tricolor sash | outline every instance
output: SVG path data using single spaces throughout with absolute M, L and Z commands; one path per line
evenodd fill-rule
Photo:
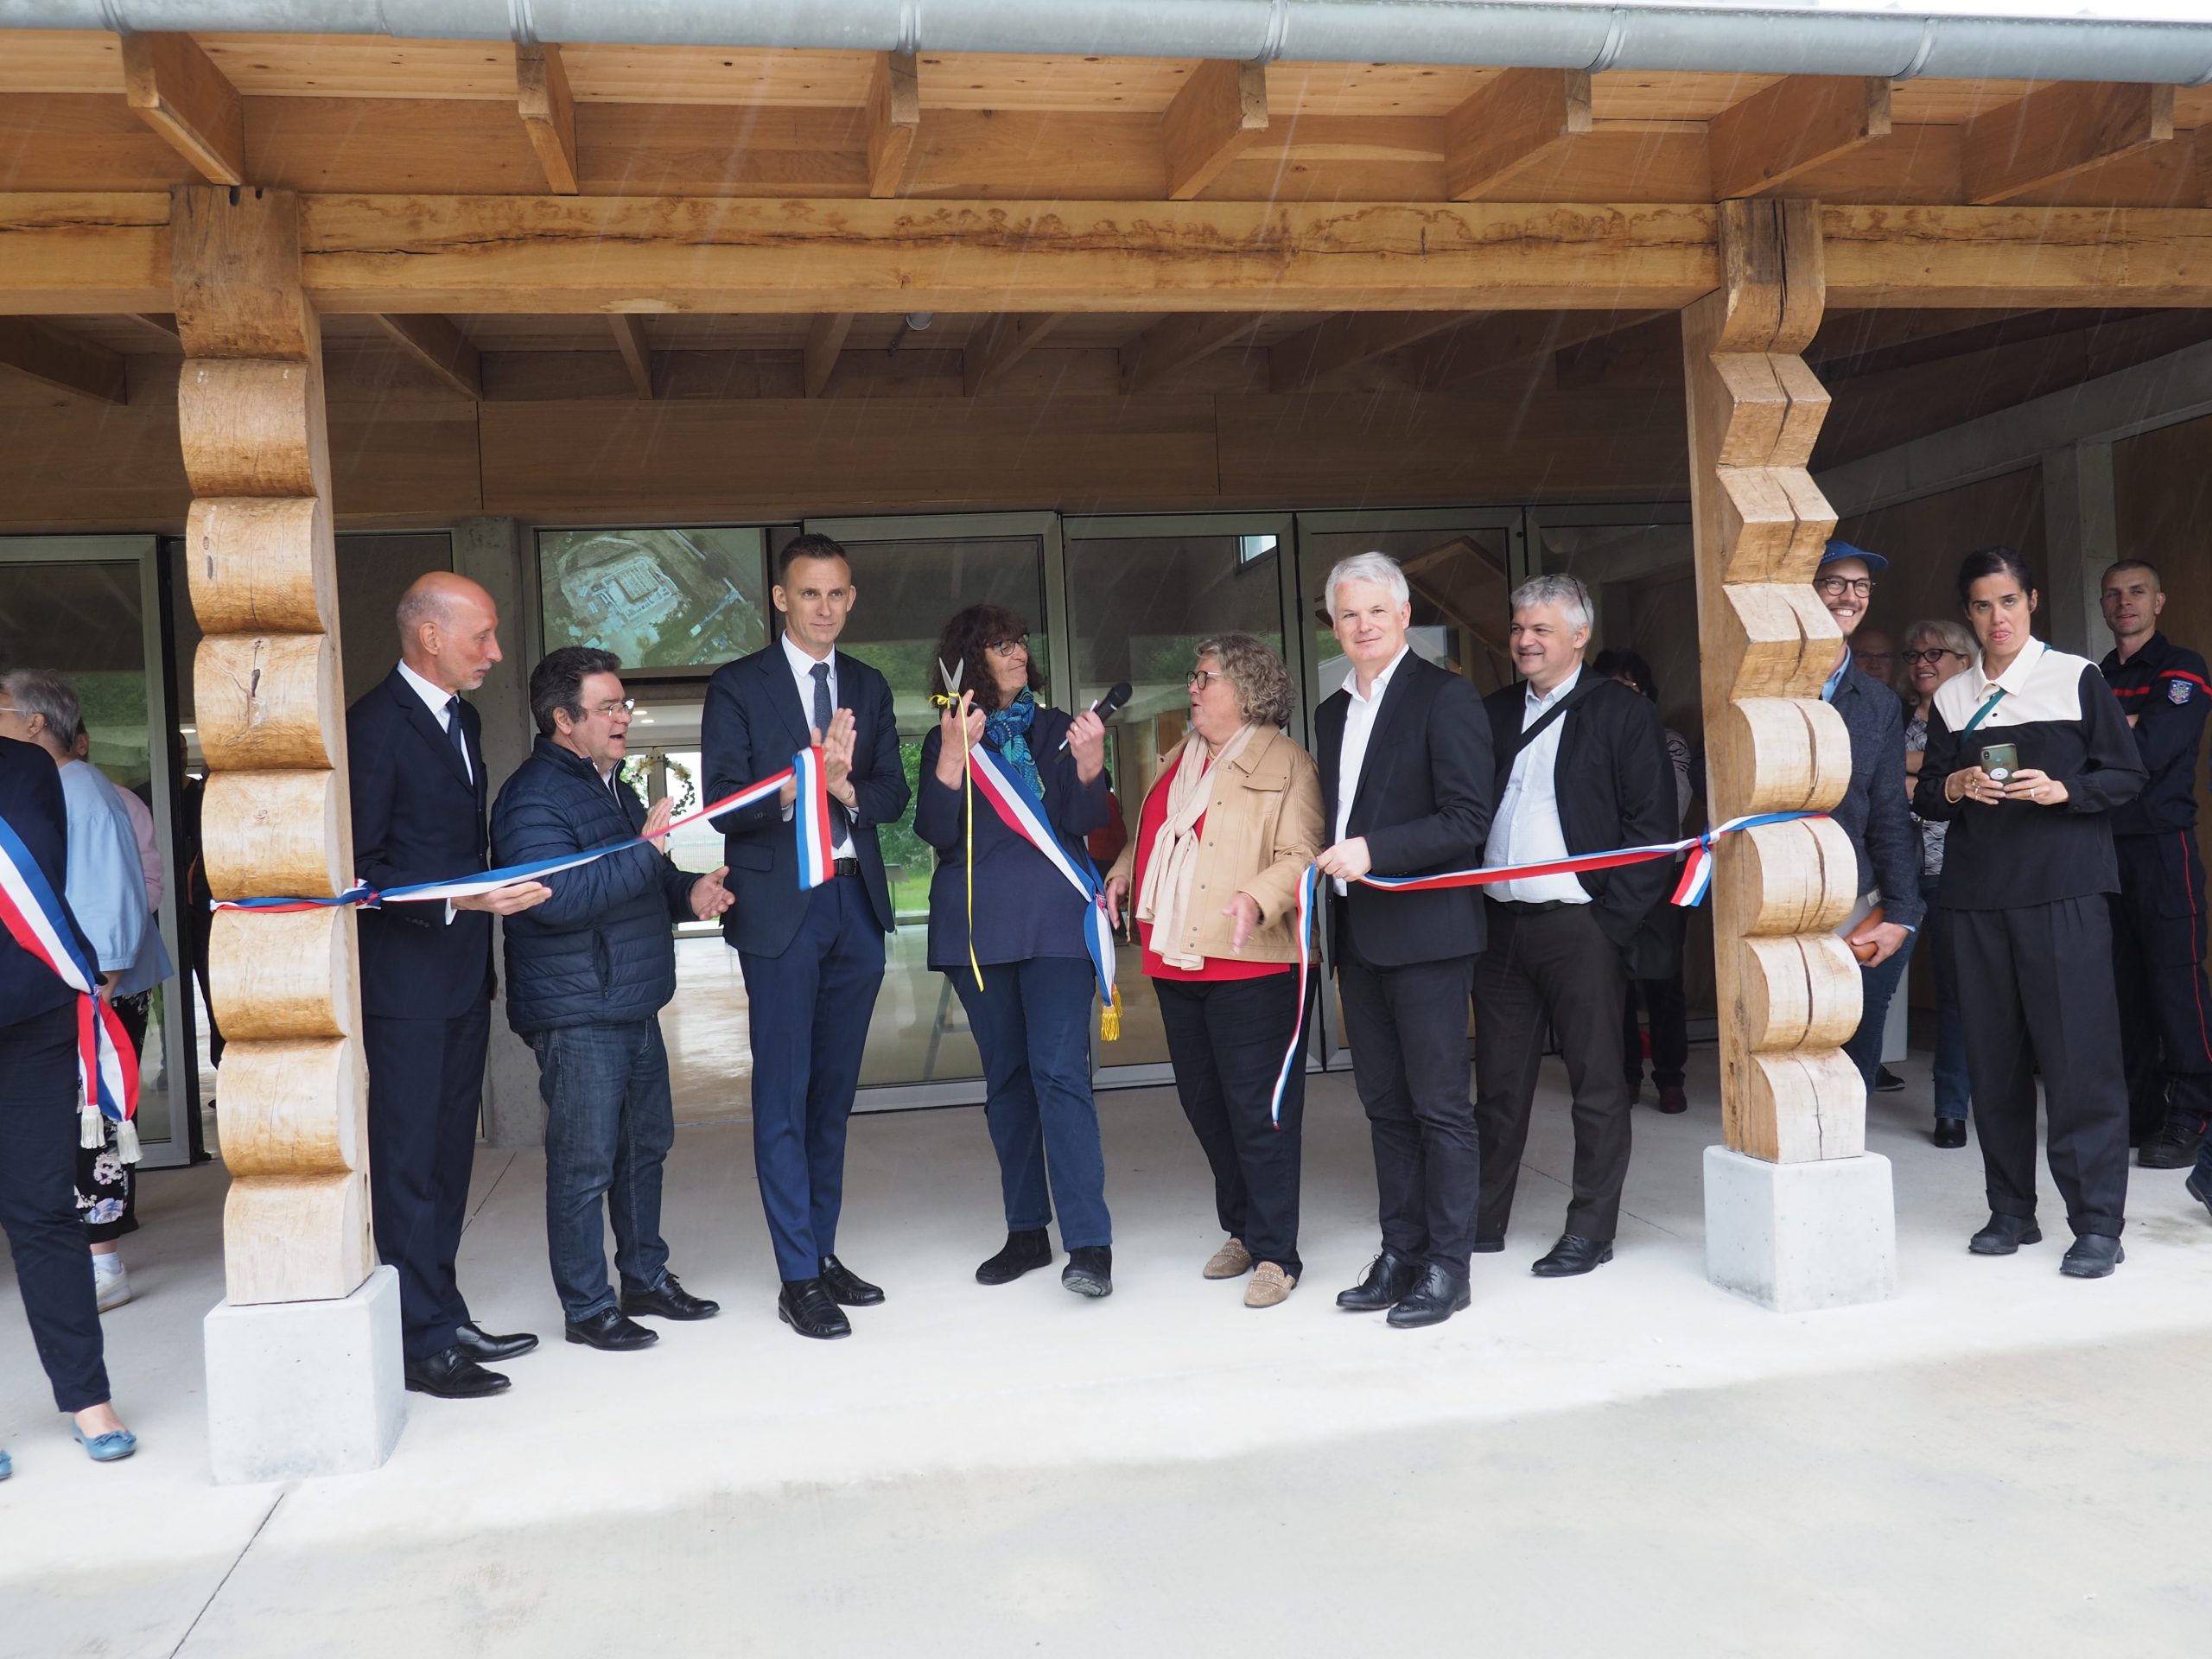
M 102 1118 L 116 1122 L 118 1155 L 126 1162 L 137 1162 L 138 1151 L 134 1119 L 139 1092 L 137 1057 L 117 1013 L 98 992 L 98 969 L 81 951 L 64 905 L 13 828 L 0 818 L 0 925 L 32 957 L 46 964 L 78 997 L 77 1012 L 81 1145 L 94 1148 L 105 1141 Z
M 1104 909 L 1102 882 L 1087 853 L 1071 855 L 1052 829 L 1042 803 L 983 746 L 971 747 L 968 755 L 973 787 L 1006 826 L 1032 845 L 1059 872 L 1084 901 L 1084 941 L 1094 966 L 1101 1003 L 1109 1017 L 1116 1013 L 1115 985 L 1116 953 L 1111 923 Z M 1117 1035 L 1116 1021 L 1108 1017 L 1104 1036 Z

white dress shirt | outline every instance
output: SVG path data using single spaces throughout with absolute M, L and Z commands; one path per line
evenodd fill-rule
M 1554 775 L 1564 724 L 1563 715 L 1519 751 L 1493 817 L 1484 861 L 1488 868 L 1563 859 L 1570 855 L 1558 814 Z M 1591 897 L 1575 875 L 1560 874 L 1496 883 L 1486 889 L 1495 898 L 1515 902 L 1586 904 Z M 1540 696 L 1531 685 L 1524 690 L 1523 732 L 1573 691 L 1584 671 L 1580 666 L 1548 694 Z
M 1345 839 L 1347 823 L 1360 779 L 1377 710 L 1395 671 L 1405 658 L 1410 647 L 1403 646 L 1375 678 L 1370 694 L 1361 695 L 1357 668 L 1349 671 L 1343 684 L 1349 698 L 1338 778 L 1338 804 L 1333 839 L 1338 842 Z M 1348 892 L 1347 884 L 1340 879 L 1334 880 L 1335 891 L 1341 895 Z
M 442 732 L 449 731 L 448 702 L 456 694 L 446 690 L 416 672 L 403 661 L 397 669 L 404 680 L 425 703 Z M 471 782 L 474 781 L 473 766 L 467 753 L 467 744 L 465 740 L 460 746 L 465 770 Z
M 787 631 L 781 637 L 782 648 L 798 688 L 801 709 L 806 722 L 810 728 L 813 719 L 816 659 L 795 644 Z M 832 858 L 853 857 L 853 846 L 843 813 L 833 813 L 834 834 Z M 839 679 L 836 652 L 833 650 L 824 660 L 829 666 L 828 691 L 832 711 L 841 706 L 838 700 Z M 787 821 L 791 817 L 794 808 L 785 808 L 784 816 Z

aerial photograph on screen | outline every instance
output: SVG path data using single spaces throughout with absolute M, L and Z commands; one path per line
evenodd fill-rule
M 590 645 L 613 652 L 631 668 L 677 668 L 720 663 L 764 645 L 767 636 L 762 608 L 760 532 L 756 530 L 653 529 L 546 532 L 540 538 L 546 646 Z

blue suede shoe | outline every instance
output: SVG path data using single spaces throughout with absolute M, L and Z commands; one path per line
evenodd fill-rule
M 82 1430 L 73 1426 L 73 1434 L 94 1462 L 111 1462 L 129 1458 L 136 1450 L 137 1443 L 134 1433 L 127 1430 L 114 1431 L 87 1438 Z

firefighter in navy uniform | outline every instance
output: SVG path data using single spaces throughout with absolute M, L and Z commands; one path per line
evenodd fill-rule
M 2156 629 L 2165 599 L 2156 568 L 2138 559 L 2114 563 L 2102 577 L 2101 604 L 2116 645 L 2100 667 L 2126 714 L 2149 776 L 2141 795 L 2113 810 L 2112 823 L 2121 887 L 2112 899 L 2113 954 L 2131 1105 L 2131 1138 L 2145 1168 L 2185 1167 L 2195 1160 L 2212 1110 L 2212 1000 L 2202 964 L 2207 944 L 2205 875 L 2196 835 L 2196 775 L 2212 688 L 2203 657 L 2175 645 Z

